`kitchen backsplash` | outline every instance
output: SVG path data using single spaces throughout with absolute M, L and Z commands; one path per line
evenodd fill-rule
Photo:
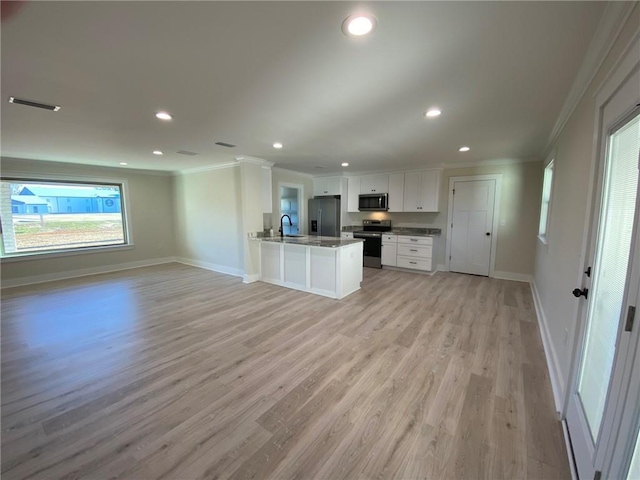
M 400 212 L 369 212 L 365 213 L 356 212 L 343 214 L 342 219 L 342 226 L 361 226 L 363 220 L 367 219 L 380 220 L 391 220 L 392 227 L 417 228 L 439 228 L 443 230 L 446 228 L 446 213 L 443 219 L 442 213 L 422 213 Z

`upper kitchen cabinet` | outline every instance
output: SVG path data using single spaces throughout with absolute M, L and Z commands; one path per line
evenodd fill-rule
M 405 175 L 401 173 L 389 175 L 388 190 L 388 212 L 404 212 L 404 187 Z
M 425 171 L 408 173 L 404 174 L 404 200 L 403 211 L 408 212 L 438 212 L 439 198 L 440 174 L 440 170 L 429 170 Z
M 347 212 L 359 212 L 359 197 L 361 186 L 361 177 L 348 177 L 348 185 L 347 189 L 348 193 Z
M 388 193 L 389 189 L 389 174 L 379 174 L 377 175 L 368 175 L 360 177 L 360 194 L 373 194 Z
M 314 196 L 341 195 L 342 193 L 342 181 L 344 177 L 337 176 L 335 177 L 318 177 L 313 179 L 313 190 Z

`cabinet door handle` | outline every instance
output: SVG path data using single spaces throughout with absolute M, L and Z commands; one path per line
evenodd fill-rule
M 418 250 L 414 249 L 410 249 L 411 252 L 418 252 Z
M 415 242 L 417 242 L 417 239 L 410 239 L 410 241 Z
M 417 262 L 409 262 L 410 264 L 417 265 Z

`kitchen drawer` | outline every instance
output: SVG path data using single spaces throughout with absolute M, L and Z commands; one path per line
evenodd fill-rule
M 415 245 L 399 244 L 397 250 L 397 254 L 402 256 L 422 258 L 432 258 L 432 246 L 419 246 Z
M 409 257 L 406 257 L 398 255 L 397 260 L 397 267 L 427 271 L 431 271 L 432 261 L 430 258 L 425 259 Z
M 433 245 L 433 237 L 418 237 L 398 235 L 398 243 L 402 244 L 421 245 Z
M 395 235 L 391 235 L 383 234 L 382 237 L 382 242 L 385 243 L 397 243 L 397 236 Z

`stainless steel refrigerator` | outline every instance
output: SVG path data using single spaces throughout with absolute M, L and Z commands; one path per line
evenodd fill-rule
M 340 215 L 341 211 L 340 206 L 340 197 L 318 197 L 309 200 L 308 206 L 309 224 L 309 235 L 315 235 L 336 237 L 340 237 L 341 232 Z

